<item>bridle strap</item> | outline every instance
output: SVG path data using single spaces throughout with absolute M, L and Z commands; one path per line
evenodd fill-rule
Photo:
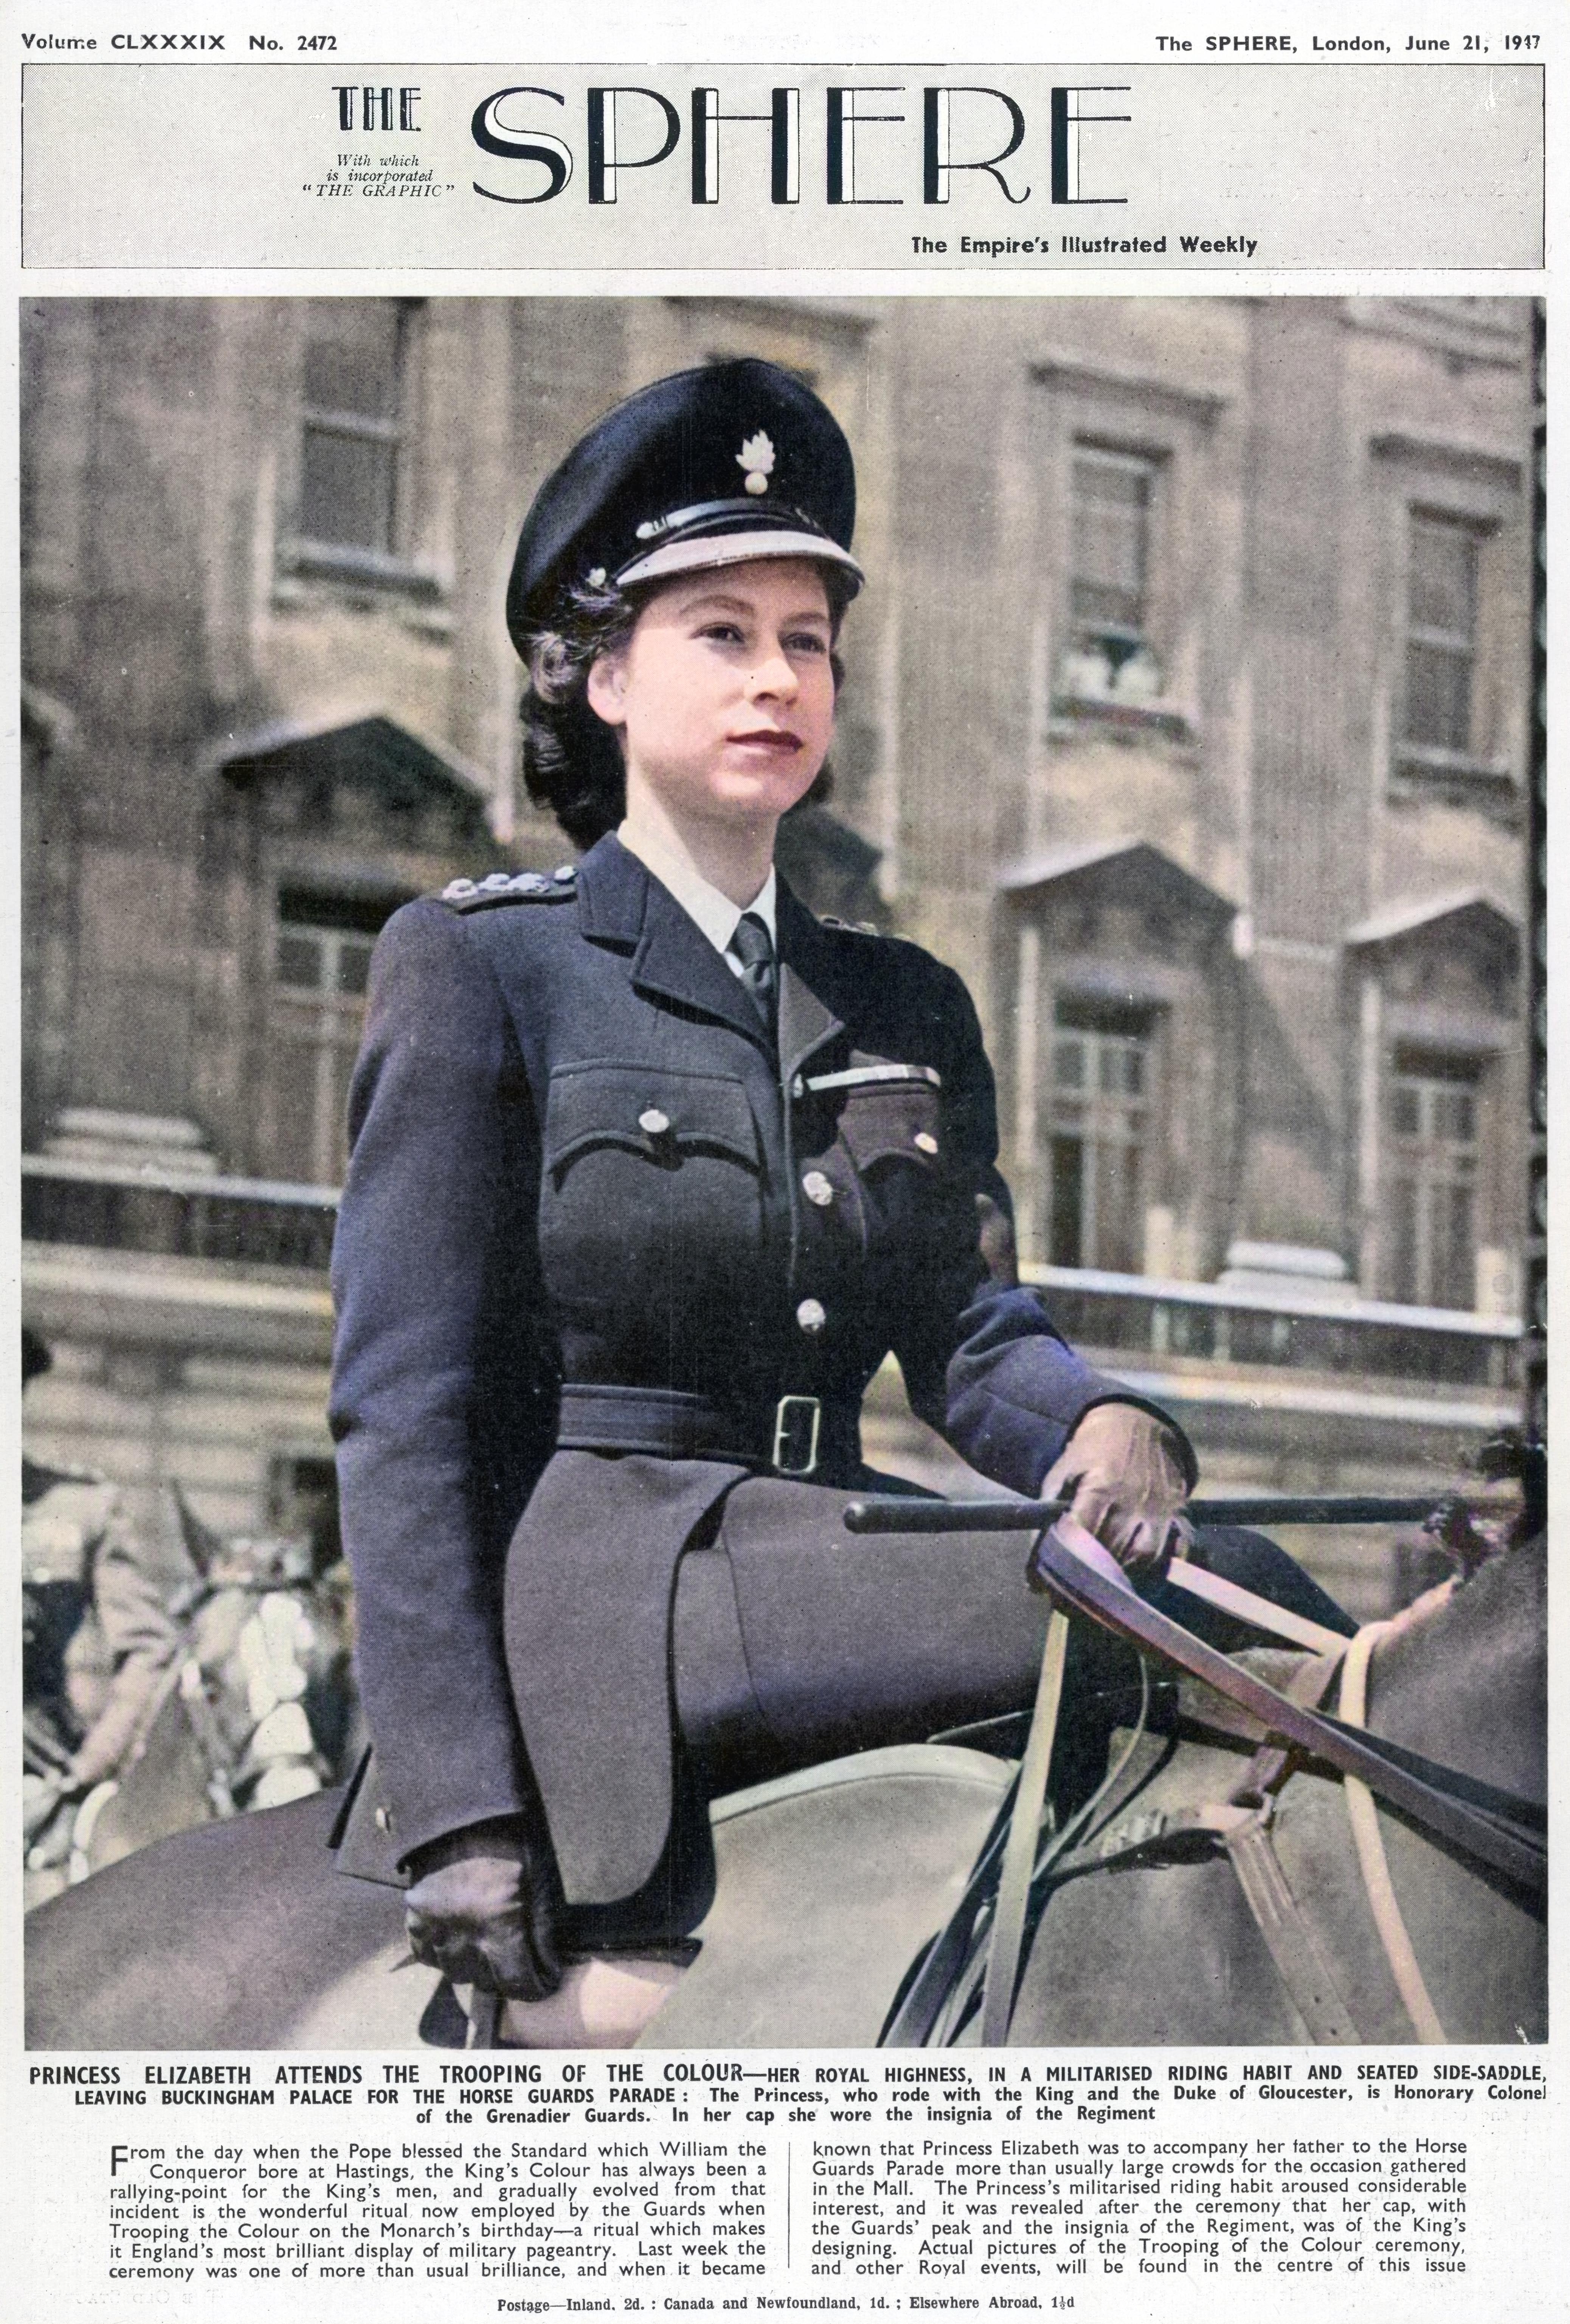
M 1344 1797 L 1350 1828 L 1376 1931 L 1404 2006 L 1420 2043 L 1444 2044 L 1448 2038 L 1429 1994 L 1397 1898 L 1371 1791 L 1358 1777 L 1344 1775 Z M 1374 1647 L 1394 1625 L 1381 1621 L 1365 1626 L 1349 1646 L 1341 1669 L 1340 1708 L 1346 1725 L 1361 1728 L 1365 1716 L 1367 1673 Z
M 1230 1581 L 1185 1559 L 1174 1558 L 1167 1567 L 1165 1580 L 1218 1609 L 1298 1647 L 1318 1654 L 1340 1651 L 1347 1642 L 1342 1634 L 1273 1603 Z
M 1069 1635 L 1067 1613 L 1056 1605 L 1050 1617 L 1035 1704 L 1020 1771 L 1000 1877 L 984 1993 L 981 2039 L 984 2046 L 1001 2046 L 1007 2041 L 1022 1951 L 1045 1795 L 1058 1722 Z
M 1061 1517 L 1036 1539 L 1027 1569 L 1030 1584 L 1204 1683 L 1251 1713 L 1266 1729 L 1315 1759 L 1353 1777 L 1428 1831 L 1536 1895 L 1547 1891 L 1547 1857 L 1542 1840 L 1515 1817 L 1482 1809 L 1418 1776 L 1399 1758 L 1387 1755 L 1357 1731 L 1296 1703 L 1141 1600 L 1123 1582 L 1104 1577 L 1088 1557 L 1076 1553 L 1076 1536 L 1093 1553 L 1100 1546 L 1070 1518 Z

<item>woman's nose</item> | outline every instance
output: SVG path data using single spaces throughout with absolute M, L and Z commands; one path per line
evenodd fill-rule
M 793 698 L 799 690 L 799 680 L 792 663 L 781 646 L 777 641 L 764 650 L 747 678 L 747 689 L 750 699 L 763 696 Z

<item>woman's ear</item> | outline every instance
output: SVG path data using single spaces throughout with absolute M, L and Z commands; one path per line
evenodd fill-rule
M 591 665 L 586 678 L 586 696 L 590 707 L 599 718 L 614 728 L 624 724 L 623 704 L 625 684 L 624 661 L 620 654 L 607 653 L 598 656 Z

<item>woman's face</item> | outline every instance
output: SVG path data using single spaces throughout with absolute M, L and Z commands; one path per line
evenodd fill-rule
M 822 766 L 832 738 L 835 687 L 831 667 L 832 620 L 820 570 L 808 559 L 780 558 L 710 569 L 671 583 L 646 604 L 625 646 L 592 665 L 587 689 L 590 706 L 623 735 L 631 798 L 644 784 L 673 819 L 733 824 L 774 822 L 806 794 Z

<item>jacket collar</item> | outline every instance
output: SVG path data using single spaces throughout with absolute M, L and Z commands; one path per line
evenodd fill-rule
M 602 837 L 578 862 L 577 881 L 580 932 L 589 940 L 635 945 L 641 934 L 650 879 L 646 868 L 610 833 Z
M 610 833 L 595 844 L 578 863 L 578 927 L 586 938 L 633 950 L 632 980 L 637 988 L 721 1019 L 766 1048 L 766 1037 L 744 990 L 691 918 L 648 869 Z M 844 1029 L 842 1021 L 818 994 L 830 974 L 833 957 L 816 920 L 780 878 L 778 890 L 780 1045 L 781 1073 L 788 1081 L 814 1052 Z

